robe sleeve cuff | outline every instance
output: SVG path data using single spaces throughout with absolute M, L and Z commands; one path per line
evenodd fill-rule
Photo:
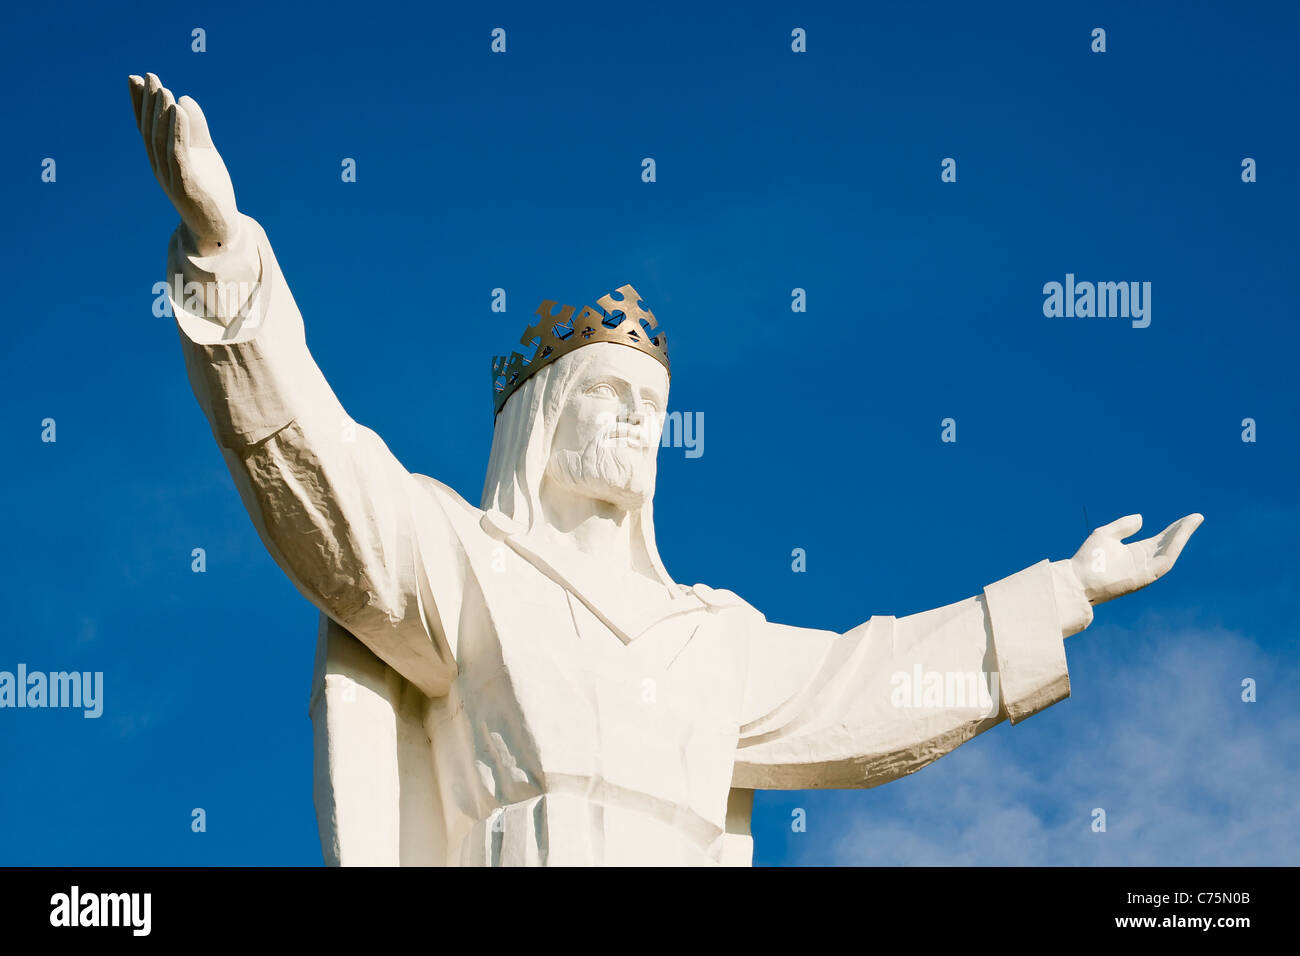
M 999 673 L 999 688 L 1007 718 L 1014 724 L 1069 696 L 1070 690 L 1064 643 L 1062 616 L 1057 606 L 1057 582 L 1051 563 L 1046 560 L 986 587 L 984 593 Z
M 178 228 L 173 235 L 168 250 L 167 286 L 173 315 L 184 336 L 199 344 L 238 343 L 253 338 L 265 314 L 269 296 L 266 287 L 268 276 L 261 248 L 265 240 L 259 225 L 250 217 L 241 215 L 240 230 L 228 247 L 213 255 L 201 256 L 193 246 L 185 227 Z
M 292 423 L 309 417 L 324 422 L 324 428 L 342 430 L 349 422 L 306 347 L 301 317 L 283 280 L 266 235 L 256 221 L 244 215 L 239 235 L 229 248 L 213 256 L 199 257 L 188 248 L 184 229 L 178 229 L 168 249 L 169 296 L 195 394 L 207 414 L 219 444 L 241 455 Z M 235 290 L 216 303 L 227 310 L 237 302 L 233 312 L 211 311 L 212 296 L 193 287 L 176 292 L 173 282 L 226 284 Z
M 1063 637 L 1069 637 L 1086 629 L 1093 621 L 1094 611 L 1081 584 L 1068 559 L 1051 563 L 1052 571 L 1055 587 L 1056 604 L 1061 617 L 1061 628 Z

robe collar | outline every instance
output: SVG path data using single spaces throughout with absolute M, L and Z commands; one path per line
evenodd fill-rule
M 676 584 L 672 585 L 676 595 L 660 585 L 657 597 L 653 586 L 634 590 L 635 599 L 629 600 L 628 592 L 618 589 L 618 580 L 595 559 L 577 549 L 560 545 L 537 534 L 526 534 L 521 525 L 494 508 L 484 513 L 479 525 L 492 537 L 505 543 L 525 560 L 580 601 L 626 645 L 667 618 L 703 610 L 716 610 L 715 603 L 709 600 L 713 592 L 703 584 L 690 588 Z

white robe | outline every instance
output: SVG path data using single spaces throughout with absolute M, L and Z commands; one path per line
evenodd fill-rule
M 438 481 L 406 470 L 372 431 L 351 422 L 308 353 L 302 320 L 262 229 L 246 216 L 238 242 L 217 256 L 201 259 L 184 250 L 179 229 L 169 249 L 168 275 L 195 282 L 250 280 L 249 317 L 223 328 L 170 296 L 192 385 L 259 534 L 275 561 L 322 614 L 311 710 L 316 740 L 316 804 L 326 862 L 340 864 L 750 864 L 749 818 L 753 789 L 868 788 L 913 772 L 1006 718 L 1013 724 L 1070 695 L 1063 639 L 1091 622 L 1091 607 L 1066 563 L 1042 561 L 956 604 L 900 618 L 877 616 L 844 634 L 775 624 L 734 594 L 698 585 L 650 600 L 627 601 L 632 585 L 580 552 L 525 535 L 499 512 L 483 512 Z

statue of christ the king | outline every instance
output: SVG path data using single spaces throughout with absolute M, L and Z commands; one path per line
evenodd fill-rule
M 844 634 L 777 624 L 730 591 L 674 583 L 657 554 L 653 521 L 656 458 L 670 383 L 665 339 L 630 285 L 579 312 L 547 301 L 522 341 L 537 350 L 494 363 L 497 415 L 485 486 L 477 508 L 443 483 L 405 469 L 376 434 L 349 419 L 307 350 L 303 322 L 263 228 L 237 210 L 232 183 L 196 101 L 173 95 L 152 74 L 128 79 L 135 115 L 154 174 L 182 219 L 169 245 L 170 301 L 191 382 L 250 516 L 271 556 L 321 615 L 311 712 L 315 733 L 315 797 L 324 856 L 332 864 L 541 865 L 591 864 L 750 864 L 749 819 L 754 789 L 869 788 L 915 771 L 1004 720 L 1016 723 L 1070 695 L 1064 640 L 1089 626 L 1094 605 L 1145 587 L 1170 569 L 1202 516 L 1188 515 L 1154 538 L 1123 543 L 1141 527 L 1140 516 L 1124 517 L 1093 532 L 1072 559 L 1039 562 L 946 607 L 902 617 L 875 616 Z M 900 674 L 925 686 L 900 694 Z

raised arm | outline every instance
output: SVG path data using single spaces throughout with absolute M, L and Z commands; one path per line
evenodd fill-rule
M 439 505 L 422 480 L 408 473 L 375 433 L 350 420 L 306 348 L 302 319 L 262 228 L 237 210 L 232 184 L 197 103 L 187 96 L 178 101 L 151 75 L 129 78 L 133 106 L 154 174 L 183 220 L 168 248 L 167 293 L 180 336 L 190 380 L 249 513 L 267 549 L 300 592 L 429 696 L 444 694 L 456 667 L 447 634 L 454 631 L 454 609 L 440 606 L 436 595 L 460 594 L 458 552 Z

